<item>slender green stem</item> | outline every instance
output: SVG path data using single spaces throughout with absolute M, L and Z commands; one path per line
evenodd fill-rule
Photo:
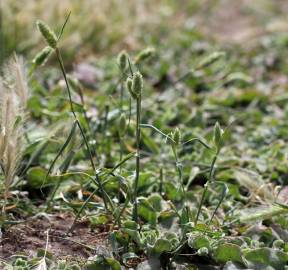
M 57 59 L 59 63 L 61 71 L 65 81 L 66 86 L 70 104 L 70 108 L 74 118 L 80 131 L 82 137 L 84 141 L 86 148 L 88 152 L 92 168 L 95 173 L 95 179 L 99 187 L 100 191 L 103 196 L 103 200 L 106 210 L 108 210 L 107 199 L 105 195 L 106 193 L 100 180 L 97 173 L 95 164 L 93 160 L 92 152 L 91 151 L 83 129 L 78 119 L 74 109 L 73 104 L 71 93 L 65 69 L 60 51 L 57 47 L 55 51 L 56 53 Z
M 120 98 L 120 112 L 123 112 L 123 108 L 124 98 L 124 86 L 122 81 L 121 83 Z
M 61 174 L 65 174 L 67 171 L 74 157 L 75 153 L 74 151 L 71 151 L 70 155 L 65 159 L 62 165 L 64 166 L 62 168 L 62 166 L 60 167 L 61 173 Z M 54 189 L 51 194 L 49 199 L 48 200 L 47 204 L 46 211 L 50 208 L 51 202 L 53 201 L 57 191 L 58 191 L 59 187 L 60 187 L 61 183 L 63 177 L 60 177 L 57 182 L 57 183 L 54 188 Z
M 119 136 L 120 144 L 120 160 L 119 162 L 121 163 L 123 158 L 124 146 L 123 138 L 124 139 L 122 136 Z M 120 203 L 121 195 L 120 180 L 119 178 L 119 183 L 118 198 L 118 203 Z M 122 172 L 122 166 L 119 167 L 120 175 Z
M 76 215 L 70 227 L 67 232 L 68 235 L 73 229 L 76 222 L 86 206 L 92 198 L 96 193 L 98 190 L 99 189 L 95 189 L 89 196 L 82 205 L 80 209 Z
M 103 121 L 103 130 L 102 134 L 103 138 L 103 144 L 104 150 L 106 153 L 106 159 L 105 163 L 110 156 L 110 151 L 108 145 L 109 147 L 109 137 L 107 133 L 108 123 L 109 106 L 107 103 L 105 106 L 105 113 Z
M 78 212 L 70 228 L 67 233 L 71 232 L 73 229 L 74 225 L 88 203 L 96 193 L 98 191 L 99 187 L 96 189 L 95 189 L 85 201 Z M 106 178 L 109 176 L 107 175 L 112 175 L 114 171 L 127 161 L 134 156 L 134 153 L 132 153 L 123 158 L 123 160 L 112 168 L 111 170 L 106 173 L 106 177 L 103 180 L 103 181 L 104 186 L 106 182 L 110 180 Z M 125 206 L 123 208 L 120 212 L 119 216 L 114 219 L 120 224 L 120 218 L 128 203 L 129 202 L 125 202 Z M 80 172 L 76 174 L 82 174 L 86 176 L 92 180 L 93 182 L 94 180 L 94 178 L 87 174 L 82 172 Z M 68 175 L 67 173 L 66 175 Z M 130 193 L 129 191 L 128 193 Z M 127 197 L 128 199 L 128 196 Z
M 162 197 L 163 192 L 163 188 L 164 176 L 163 167 L 161 167 L 160 170 L 160 176 L 159 177 L 160 179 L 159 192 Z
M 127 130 L 129 130 L 131 120 L 132 110 L 132 99 L 130 96 L 129 101 L 129 110 L 128 123 Z
M 203 191 L 199 207 L 198 208 L 198 209 L 195 221 L 195 225 L 196 227 L 199 217 L 204 201 L 206 194 L 208 190 L 209 185 L 212 181 L 214 172 L 214 168 L 218 155 L 218 153 L 217 152 L 213 159 L 210 167 L 209 176 L 207 183 L 205 184 L 204 191 Z
M 172 148 L 174 155 L 175 159 L 175 163 L 179 178 L 180 185 L 183 195 L 183 211 L 186 211 L 187 209 L 187 199 L 185 187 L 183 181 L 183 172 L 182 165 L 179 161 L 177 149 L 177 145 L 173 144 L 172 143 Z M 187 212 L 187 216 L 188 218 L 188 214 Z
M 133 219 L 136 223 L 138 219 L 138 206 L 137 202 L 138 188 L 140 172 L 140 148 L 141 130 L 140 126 L 141 120 L 141 94 L 137 99 L 137 108 L 136 127 L 136 171 L 134 187 L 134 197 L 133 201 L 134 205 L 133 214 Z
M 184 145 L 185 145 L 191 142 L 196 142 L 194 141 L 198 142 L 208 149 L 211 149 L 211 147 L 203 141 L 201 139 L 197 138 L 192 138 L 187 141 L 181 144 Z
M 140 124 L 140 127 L 143 128 L 150 128 L 152 129 L 164 137 L 168 140 L 173 144 L 175 144 L 175 141 L 168 135 L 163 132 L 159 129 L 152 125 L 148 124 Z
M 90 125 L 89 118 L 87 114 L 85 101 L 84 98 L 83 90 L 81 86 L 77 88 L 79 96 L 81 101 L 82 109 L 83 116 L 89 129 L 89 135 L 92 136 L 92 130 Z M 92 153 L 95 157 L 97 161 L 98 164 L 100 164 L 99 153 L 98 155 L 97 148 L 97 138 L 95 138 L 95 146 L 91 149 Z

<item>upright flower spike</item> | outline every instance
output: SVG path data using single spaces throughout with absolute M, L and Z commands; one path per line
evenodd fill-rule
M 132 87 L 132 91 L 137 97 L 137 98 L 141 95 L 143 88 L 143 77 L 141 73 L 139 72 L 137 72 L 133 74 Z
M 47 24 L 40 20 L 39 19 L 36 23 L 37 26 L 39 30 L 49 46 L 54 49 L 56 49 L 57 45 L 57 37 L 56 35 L 50 28 Z
M 118 64 L 122 72 L 124 72 L 126 69 L 128 65 L 128 55 L 126 51 L 123 51 L 119 53 L 118 57 L 117 61 L 118 59 Z

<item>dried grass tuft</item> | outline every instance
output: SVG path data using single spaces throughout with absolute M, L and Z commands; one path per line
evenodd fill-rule
M 29 93 L 27 73 L 26 73 L 23 59 L 15 55 L 13 56 L 2 69 L 2 76 L 0 76 L 0 163 L 2 172 L 4 176 L 4 185 L 5 189 L 4 194 L 4 198 L 6 203 L 9 191 L 14 182 L 22 155 L 23 154 L 24 144 L 23 138 L 25 118 L 25 112 Z

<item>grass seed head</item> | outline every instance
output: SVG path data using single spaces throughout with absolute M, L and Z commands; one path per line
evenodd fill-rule
M 215 52 L 214 52 L 209 55 L 202 60 L 199 64 L 198 68 L 205 68 L 213 64 L 222 58 L 224 58 L 226 55 L 226 53 L 222 51 L 217 51 Z
M 128 65 L 128 55 L 126 51 L 123 51 L 119 53 L 118 57 L 117 61 L 118 59 L 118 64 L 122 72 L 124 72 L 126 69 Z
M 53 50 L 50 46 L 46 46 L 45 48 L 36 55 L 32 61 L 32 63 L 36 65 L 36 66 L 40 66 L 45 64 Z
M 178 127 L 176 128 L 175 129 L 173 133 L 173 140 L 175 141 L 176 145 L 179 145 L 181 142 L 181 133 Z
M 135 99 L 137 98 L 137 95 L 133 92 L 132 87 L 133 83 L 132 79 L 128 78 L 127 78 L 126 82 L 126 86 L 132 98 Z
M 56 35 L 50 28 L 47 24 L 40 20 L 39 19 L 36 23 L 39 30 L 49 46 L 54 49 L 56 49 L 57 45 L 57 39 Z
M 220 149 L 221 145 L 221 143 L 223 131 L 221 128 L 219 123 L 217 121 L 214 127 L 214 132 L 213 137 L 214 143 L 218 150 Z
M 122 113 L 119 120 L 119 133 L 120 137 L 123 137 L 125 135 L 126 127 L 126 117 L 124 113 Z
M 132 87 L 132 91 L 137 97 L 137 98 L 141 95 L 143 88 L 143 77 L 141 73 L 140 72 L 136 72 L 133 74 Z
M 149 47 L 145 49 L 140 52 L 135 58 L 135 64 L 139 64 L 139 63 L 144 61 L 149 58 L 153 55 L 155 54 L 155 48 L 151 47 Z

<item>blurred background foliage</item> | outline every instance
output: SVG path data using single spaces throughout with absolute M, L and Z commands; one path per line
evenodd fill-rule
M 224 43 L 235 43 L 244 46 L 267 32 L 285 32 L 288 28 L 285 16 L 288 6 L 287 1 L 283 0 L 270 1 L 266 0 L 259 0 L 249 1 L 245 0 L 237 1 L 221 0 L 182 0 L 178 1 L 168 0 L 111 0 L 107 1 L 97 0 L 87 0 L 83 1 L 73 0 L 23 0 L 1 0 L 1 61 L 15 50 L 29 57 L 37 51 L 43 44 L 36 29 L 35 23 L 36 19 L 41 18 L 58 31 L 62 24 L 67 13 L 71 11 L 72 15 L 66 30 L 62 44 L 66 57 L 75 58 L 81 58 L 91 54 L 105 54 L 119 51 L 119 47 L 131 50 L 142 49 L 144 44 L 164 43 L 169 38 L 177 36 L 184 31 L 192 31 L 217 39 Z

